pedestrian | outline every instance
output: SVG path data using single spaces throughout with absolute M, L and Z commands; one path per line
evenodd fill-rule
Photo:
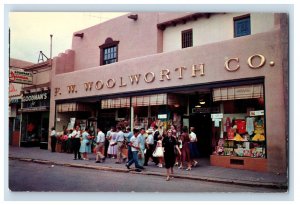
M 189 134 L 190 140 L 189 146 L 190 150 L 190 155 L 191 161 L 193 166 L 195 167 L 198 163 L 195 159 L 199 157 L 199 154 L 197 144 L 197 137 L 195 133 L 194 134 L 195 129 L 196 128 L 192 127 L 190 129 L 190 136 Z
M 109 147 L 111 134 L 113 131 L 114 127 L 113 126 L 110 128 L 111 129 L 107 131 L 105 141 L 105 149 L 104 147 L 105 151 L 104 154 L 105 157 L 109 157 L 108 153 L 108 149 Z
M 170 129 L 172 133 L 172 137 L 173 135 L 175 137 L 177 142 L 179 142 L 177 132 L 176 126 L 175 125 L 171 125 L 171 129 Z M 179 165 L 181 160 L 180 155 L 176 155 L 175 166 L 178 166 Z
M 138 136 L 139 145 L 140 149 L 138 154 L 139 158 L 138 156 L 138 161 L 141 166 L 143 166 L 145 161 L 145 157 L 144 153 L 145 149 L 145 135 L 144 137 L 145 132 L 145 128 L 141 128 L 140 130 L 140 134 Z
M 104 161 L 105 160 L 104 151 L 105 136 L 103 132 L 102 132 L 100 128 L 97 128 L 96 146 L 96 163 L 99 163 Z
M 81 143 L 80 140 L 81 135 L 80 131 L 79 126 L 76 126 L 76 127 L 73 131 L 71 135 L 72 145 L 73 150 L 74 154 L 74 160 L 77 160 L 77 156 L 81 161 L 81 155 L 79 151 Z
M 64 130 L 64 133 L 62 137 L 61 138 L 61 151 L 63 152 L 67 152 L 67 145 L 68 135 L 66 134 L 68 134 L 67 130 Z
M 131 128 L 129 127 L 127 127 L 126 132 L 127 132 L 126 134 L 126 138 L 125 138 L 127 145 L 128 152 L 127 157 L 128 160 L 127 163 L 132 159 L 132 153 L 130 144 L 130 140 L 133 135 L 132 131 L 131 133 Z
M 117 152 L 117 146 L 114 146 L 116 141 L 117 135 L 115 128 L 116 127 L 112 127 L 112 128 L 109 132 L 107 138 L 108 136 L 109 144 L 107 153 L 109 157 L 114 158 L 112 159 L 116 158 Z
M 189 135 L 188 132 L 188 128 L 185 126 L 184 126 L 182 131 L 184 132 L 181 135 L 182 147 L 181 152 L 182 156 L 181 159 L 181 163 L 180 167 L 177 168 L 182 169 L 184 169 L 184 165 L 186 161 L 187 163 L 187 169 L 185 170 L 189 171 L 191 170 L 190 153 L 189 145 L 190 141 Z
M 175 163 L 176 156 L 175 153 L 175 148 L 179 155 L 181 155 L 180 149 L 179 149 L 177 141 L 175 137 L 173 134 L 172 130 L 168 130 L 167 135 L 162 141 L 162 146 L 164 149 L 164 159 L 165 165 L 167 172 L 167 176 L 166 181 L 169 181 L 170 179 L 170 174 L 174 174 L 173 168 Z
M 124 144 L 125 137 L 124 139 L 124 134 L 120 126 L 118 126 L 117 129 L 117 136 L 115 140 L 115 143 L 112 145 L 116 147 L 117 151 L 117 161 L 114 163 L 119 164 L 121 164 L 123 159 L 124 162 L 126 160 L 126 156 L 124 155 L 122 151 Z
M 52 127 L 51 130 L 51 135 L 50 133 L 51 139 L 51 151 L 54 152 L 55 152 L 56 145 L 57 141 L 57 134 L 54 127 Z
M 158 162 L 157 166 L 161 168 L 163 167 L 163 159 L 164 151 L 162 145 L 162 139 L 163 139 L 161 135 L 158 136 L 158 140 L 156 146 L 156 147 L 152 155 L 157 158 Z
M 156 148 L 159 135 L 160 135 L 158 128 L 159 127 L 155 124 L 153 127 L 153 131 L 154 129 L 153 134 L 154 146 L 154 150 Z M 156 164 L 154 165 L 158 165 L 159 161 L 158 158 L 157 158 L 152 155 L 154 163 Z
M 129 170 L 130 168 L 130 167 L 134 162 L 135 164 L 135 168 L 138 170 L 136 171 L 140 171 L 140 169 L 144 169 L 144 167 L 140 165 L 139 166 L 138 159 L 138 152 L 140 149 L 138 139 L 139 131 L 138 129 L 134 129 L 133 131 L 133 135 L 130 140 L 130 144 L 132 152 L 132 159 L 126 163 L 125 167 L 126 166 Z
M 73 130 L 71 128 L 68 132 L 68 139 L 66 143 L 67 149 L 67 153 L 73 153 L 72 140 L 72 138 L 71 140 Z
M 152 154 L 153 154 L 155 148 L 154 146 L 153 129 L 151 128 L 147 130 L 147 133 L 148 135 L 145 142 L 146 150 L 145 159 L 144 166 L 148 166 L 148 162 L 150 157 L 153 159 L 154 158 Z
M 82 153 L 83 157 L 83 160 L 89 160 L 88 155 L 88 153 L 91 153 L 91 137 L 89 133 L 88 134 L 89 129 L 87 127 L 82 134 L 81 137 L 81 143 L 79 152 Z

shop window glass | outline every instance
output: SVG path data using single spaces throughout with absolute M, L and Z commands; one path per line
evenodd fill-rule
M 215 103 L 219 103 L 223 108 L 223 116 L 220 127 L 219 122 L 214 122 L 215 126 L 215 129 L 220 131 L 222 137 L 219 138 L 214 154 L 229 156 L 242 157 L 263 158 L 267 158 L 265 125 L 264 106 L 263 85 L 254 85 L 252 86 L 243 86 L 215 89 L 213 90 L 213 99 Z

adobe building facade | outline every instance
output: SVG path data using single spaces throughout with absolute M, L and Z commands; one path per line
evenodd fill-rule
M 288 18 L 286 14 L 266 13 L 131 13 L 74 33 L 71 49 L 53 59 L 49 127 L 55 126 L 57 131 L 71 129 L 75 124 L 95 130 L 99 126 L 105 131 L 114 124 L 122 122 L 127 126 L 149 128 L 153 123 L 159 126 L 162 132 L 175 124 L 179 133 L 183 126 L 195 127 L 198 140 L 198 146 L 201 156 L 209 158 L 212 165 L 260 171 L 286 173 L 288 162 L 288 113 Z

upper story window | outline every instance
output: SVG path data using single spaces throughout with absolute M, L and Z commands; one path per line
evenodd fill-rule
M 105 43 L 99 46 L 100 50 L 100 65 L 104 65 L 114 63 L 118 61 L 118 47 L 119 41 L 113 41 L 112 38 L 107 38 L 105 41 Z
M 117 46 L 113 46 L 113 47 L 104 48 L 103 51 L 104 49 L 104 55 L 103 62 L 104 66 L 105 64 L 109 64 L 112 63 L 117 62 Z
M 192 47 L 193 45 L 193 34 L 192 29 L 190 29 L 188 30 L 182 31 L 181 35 L 182 37 L 182 48 Z
M 251 29 L 250 14 L 248 14 L 246 15 L 234 18 L 234 37 L 238 37 L 248 35 L 252 34 L 251 33 Z

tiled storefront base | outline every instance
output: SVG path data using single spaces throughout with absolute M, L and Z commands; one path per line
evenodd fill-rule
M 233 168 L 249 170 L 264 172 L 267 172 L 267 159 L 263 158 L 259 158 L 241 157 L 225 156 L 211 155 L 210 157 L 210 161 L 211 165 L 215 166 L 219 166 L 229 168 Z

